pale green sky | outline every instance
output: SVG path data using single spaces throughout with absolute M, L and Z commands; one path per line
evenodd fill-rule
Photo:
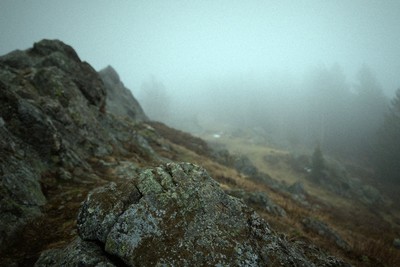
M 340 64 L 351 82 L 361 65 L 366 63 L 373 69 L 387 93 L 392 94 L 400 85 L 400 1 L 396 0 L 308 1 L 259 1 L 209 0 L 187 1 L 148 0 L 138 1 L 118 0 L 112 1 L 10 0 L 0 0 L 0 55 L 15 49 L 26 49 L 36 41 L 45 38 L 57 38 L 73 46 L 83 60 L 87 61 L 99 70 L 110 63 L 118 71 L 125 84 L 134 91 L 139 89 L 143 81 L 154 75 L 172 91 L 196 90 L 211 80 L 226 79 L 238 77 L 260 80 L 269 75 L 279 74 L 300 77 L 309 69 L 319 64 Z

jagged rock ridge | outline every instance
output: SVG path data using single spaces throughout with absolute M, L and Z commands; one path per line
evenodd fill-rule
M 153 156 L 145 139 L 131 129 L 130 122 L 114 119 L 113 115 L 106 112 L 106 92 L 113 89 L 107 89 L 97 73 L 87 62 L 82 62 L 72 47 L 56 40 L 44 40 L 34 44 L 33 48 L 23 51 L 18 50 L 0 57 L 0 169 L 1 180 L 0 189 L 1 194 L 0 203 L 0 247 L 4 246 L 27 221 L 41 214 L 40 208 L 46 201 L 40 182 L 44 174 L 49 171 L 54 175 L 80 180 L 93 169 L 87 160 L 92 156 L 102 157 L 113 154 L 129 154 L 126 143 L 130 143 L 138 154 Z

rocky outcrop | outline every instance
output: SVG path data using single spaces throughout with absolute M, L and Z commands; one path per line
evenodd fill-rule
M 307 200 L 308 194 L 304 187 L 304 186 L 303 182 L 299 181 L 296 181 L 291 185 L 287 187 L 287 190 L 293 200 L 300 204 L 304 207 L 306 207 L 310 208 L 311 206 L 309 202 Z
M 80 237 L 85 241 L 78 240 L 64 249 L 54 250 L 43 253 L 36 266 L 51 266 L 55 263 L 61 264 L 64 257 L 76 263 L 82 257 L 83 266 L 101 266 L 85 263 L 87 253 L 93 255 L 92 262 L 108 262 L 104 257 L 114 264 L 123 262 L 127 266 L 271 266 L 279 265 L 290 266 L 314 266 L 313 261 L 305 257 L 303 248 L 297 247 L 277 235 L 264 220 L 239 200 L 224 193 L 217 183 L 210 177 L 204 169 L 189 163 L 168 163 L 158 167 L 132 172 L 131 178 L 120 184 L 112 183 L 92 191 L 83 205 L 78 217 L 78 229 Z M 333 258 L 320 254 L 314 256 L 315 264 L 329 266 L 344 266 L 342 262 L 335 258 L 336 265 L 331 264 Z M 92 248 L 95 244 L 105 249 L 102 255 L 97 255 L 99 249 Z M 76 252 L 84 250 L 83 257 Z
M 42 190 L 42 178 L 47 172 L 74 180 L 81 180 L 94 171 L 88 159 L 92 157 L 104 157 L 112 155 L 140 155 L 140 158 L 156 159 L 156 155 L 146 141 L 132 124 L 133 121 L 116 120 L 112 114 L 106 113 L 106 89 L 97 72 L 88 64 L 82 61 L 71 47 L 57 40 L 44 40 L 34 44 L 33 48 L 23 51 L 18 50 L 0 57 L 0 185 L 0 249 L 11 239 L 18 229 L 29 220 L 41 214 L 40 208 L 47 202 Z
M 300 181 L 296 181 L 296 182 L 289 186 L 288 188 L 288 192 L 292 193 L 292 194 L 300 196 L 304 196 L 307 195 L 306 190 L 304 188 L 304 184 Z
M 43 252 L 39 260 L 35 263 L 35 267 L 48 266 L 82 266 L 105 267 L 110 267 L 119 266 L 113 264 L 108 258 L 104 256 L 104 253 L 100 246 L 92 242 L 83 241 L 79 238 L 77 238 L 63 249 L 58 249 L 50 250 Z
M 226 190 L 226 193 L 241 199 L 248 205 L 252 207 L 257 208 L 276 216 L 285 217 L 286 215 L 286 211 L 269 198 L 267 194 L 263 192 L 247 192 L 243 190 Z
M 1 179 L 0 190 L 0 250 L 5 246 L 9 238 L 13 236 L 19 228 L 23 226 L 29 219 L 36 217 L 41 214 L 40 207 L 45 204 L 46 200 L 41 190 L 40 181 L 40 171 L 37 169 L 44 164 L 37 160 L 38 156 L 37 152 L 24 146 L 23 142 L 11 134 L 4 123 L 0 128 L 0 175 Z
M 247 239 L 247 236 L 258 236 L 267 238 L 271 231 L 265 223 L 253 212 L 236 200 L 223 193 L 216 182 L 209 177 L 205 170 L 191 164 L 175 164 L 171 163 L 154 169 L 145 170 L 126 184 L 120 187 L 114 184 L 97 190 L 93 192 L 83 206 L 78 218 L 78 227 L 81 237 L 86 240 L 95 240 L 104 244 L 107 253 L 120 257 L 128 266 L 151 266 L 167 264 L 179 266 L 185 265 L 190 266 L 225 264 L 235 263 L 238 265 L 267 263 L 267 248 L 264 252 L 259 249 L 263 241 L 255 239 Z
M 104 83 L 105 87 L 107 90 L 107 99 L 106 104 L 107 110 L 117 115 L 122 116 L 126 116 L 136 121 L 143 121 L 148 120 L 143 110 L 137 100 L 133 96 L 130 90 L 126 88 L 120 79 L 118 73 L 110 66 L 108 66 L 100 71 L 99 70 L 99 74 Z
M 320 236 L 324 237 L 333 242 L 339 247 L 347 251 L 350 250 L 350 246 L 346 241 L 342 239 L 338 233 L 332 229 L 325 223 L 317 219 L 309 217 L 302 219 L 302 223 L 306 230 L 311 231 L 319 235 Z
M 232 154 L 226 149 L 214 149 L 210 154 L 211 157 L 219 163 L 233 168 L 239 172 L 246 175 L 251 179 L 256 182 L 264 184 L 278 191 L 283 192 L 287 190 L 287 186 L 281 182 L 274 179 L 266 173 L 261 172 L 256 168 L 248 157 L 244 155 Z

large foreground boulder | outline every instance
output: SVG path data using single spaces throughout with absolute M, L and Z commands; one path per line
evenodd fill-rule
M 43 253 L 36 266 L 46 266 L 62 264 L 61 259 L 69 258 L 74 262 L 79 262 L 79 255 L 76 251 L 84 247 L 94 251 L 93 246 L 95 244 L 104 249 L 104 256 L 91 262 L 106 262 L 103 257 L 107 257 L 113 264 L 120 265 L 122 261 L 126 266 L 274 266 L 278 265 L 289 266 L 314 266 L 314 264 L 328 266 L 344 266 L 342 262 L 336 259 L 327 257 L 322 254 L 312 255 L 313 262 L 306 258 L 304 251 L 280 237 L 272 230 L 267 223 L 241 201 L 225 193 L 203 168 L 189 163 L 168 163 L 158 167 L 132 172 L 132 177 L 119 184 L 113 182 L 90 193 L 79 212 L 77 224 L 80 237 L 91 245 L 83 246 L 81 241 L 62 250 L 50 251 Z M 82 264 L 81 266 L 101 266 L 97 265 Z M 71 253 L 78 258 L 71 258 Z M 97 252 L 91 254 L 95 258 Z

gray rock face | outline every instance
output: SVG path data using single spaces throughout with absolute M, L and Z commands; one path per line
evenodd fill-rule
M 297 202 L 305 207 L 311 207 L 310 203 L 308 202 L 306 198 L 308 195 L 304 187 L 304 185 L 301 181 L 297 181 L 291 185 L 287 187 L 287 191 L 290 193 L 291 198 Z
M 26 221 L 40 215 L 40 206 L 44 205 L 46 200 L 41 190 L 39 182 L 40 176 L 38 169 L 43 165 L 36 159 L 40 157 L 35 151 L 26 148 L 7 128 L 7 124 L 5 122 L 0 128 L 0 250 L 7 244 L 6 241 L 13 236 L 19 227 L 23 226 Z
M 35 267 L 47 267 L 56 266 L 75 267 L 79 266 L 92 267 L 112 267 L 116 266 L 109 259 L 102 254 L 104 254 L 101 248 L 95 244 L 91 242 L 84 242 L 79 238 L 77 238 L 66 247 L 62 249 L 56 249 L 50 250 L 43 252 L 38 260 L 35 264 Z
M 147 117 L 144 112 L 137 100 L 133 96 L 130 90 L 126 88 L 120 79 L 116 71 L 110 66 L 109 66 L 99 71 L 99 74 L 104 83 L 107 90 L 107 101 L 106 105 L 107 109 L 114 114 L 121 116 L 126 116 L 134 120 L 141 121 L 147 120 Z
M 133 183 L 128 183 L 118 186 L 114 183 L 112 183 L 107 186 L 99 188 L 93 191 L 88 197 L 82 208 L 78 218 L 78 222 L 81 238 L 92 240 L 97 240 L 104 243 L 106 242 L 108 234 L 120 215 L 126 210 L 127 206 L 140 199 L 141 195 Z
M 106 91 L 101 80 L 94 69 L 87 63 L 80 60 L 73 48 L 57 40 L 43 40 L 35 44 L 29 52 L 35 55 L 36 54 L 43 57 L 39 64 L 43 67 L 52 67 L 54 66 L 58 68 L 68 75 L 81 92 L 89 102 L 89 103 L 98 107 L 102 110 L 104 109 L 106 98 Z
M 281 207 L 275 203 L 270 199 L 266 193 L 262 192 L 246 192 L 242 190 L 230 190 L 225 192 L 228 194 L 237 197 L 243 200 L 247 205 L 251 206 L 255 206 L 260 208 L 271 214 L 283 217 L 287 216 L 286 215 L 286 211 Z
M 223 149 L 221 150 L 216 150 L 212 152 L 212 156 L 220 163 L 227 166 L 231 166 L 240 172 L 246 175 L 253 176 L 257 175 L 258 171 L 256 167 L 252 164 L 248 157 L 244 155 L 234 155 L 230 154 L 227 150 Z
M 168 163 L 158 167 L 140 171 L 137 175 L 135 170 L 131 179 L 120 185 L 112 183 L 104 187 L 92 191 L 82 207 L 78 217 L 78 231 L 82 239 L 99 242 L 104 248 L 106 253 L 119 259 L 129 266 L 265 266 L 281 264 L 285 266 L 315 266 L 312 262 L 305 258 L 302 250 L 278 237 L 258 215 L 239 200 L 224 193 L 204 169 L 190 163 Z
M 312 231 L 321 236 L 325 237 L 330 240 L 334 242 L 337 246 L 345 250 L 350 250 L 350 247 L 348 243 L 340 237 L 338 233 L 337 233 L 333 230 L 326 224 L 325 223 L 313 218 L 304 218 L 302 221 L 303 226 L 308 230 Z
M 105 113 L 106 89 L 97 72 L 88 64 L 82 61 L 71 47 L 57 40 L 44 40 L 34 44 L 33 48 L 23 51 L 18 50 L 0 57 L 0 250 L 24 223 L 41 214 L 40 209 L 46 202 L 40 183 L 41 176 L 48 171 L 67 174 L 74 173 L 73 177 L 69 175 L 59 175 L 67 179 L 79 180 L 88 172 L 94 172 L 88 161 L 89 157 L 103 157 L 116 154 L 140 153 L 140 157 L 147 157 L 151 159 L 156 156 L 147 142 L 128 122 L 117 120 L 111 115 Z M 74 170 L 78 168 L 82 170 L 79 175 Z
M 241 156 L 236 157 L 234 162 L 233 164 L 234 168 L 238 170 L 244 174 L 251 176 L 255 176 L 256 175 L 258 171 L 256 167 L 252 164 L 248 157 L 244 155 L 239 155 Z

